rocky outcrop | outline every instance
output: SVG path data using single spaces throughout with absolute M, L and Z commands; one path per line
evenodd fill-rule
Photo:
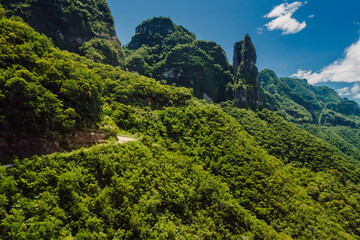
M 33 155 L 42 155 L 69 150 L 90 146 L 94 144 L 100 143 L 104 142 L 105 136 L 102 132 L 97 131 L 93 131 L 83 132 L 78 131 L 71 134 L 67 134 L 59 139 L 57 139 L 43 135 L 32 134 L 18 133 L 4 132 L 0 132 L 0 161 L 1 165 L 6 164 L 8 160 L 15 156 L 22 158 L 29 157 Z
M 177 26 L 168 18 L 164 17 L 154 17 L 156 18 L 149 19 L 143 22 L 139 25 L 136 28 L 135 34 L 132 39 L 128 45 L 128 49 L 135 49 L 140 48 L 143 44 L 151 46 L 161 43 L 161 41 L 165 36 L 174 32 L 177 30 Z
M 261 107 L 263 104 L 263 96 L 260 84 L 258 77 L 258 70 L 256 64 L 257 57 L 255 48 L 249 36 L 250 35 L 246 35 L 244 40 L 237 42 L 234 47 L 233 66 L 233 72 L 235 76 L 234 93 L 234 101 L 236 106 L 241 107 L 248 107 L 253 109 Z
M 38 32 L 42 33 L 51 38 L 54 44 L 61 49 L 85 55 L 93 56 L 91 59 L 100 62 L 101 59 L 93 57 L 95 55 L 100 55 L 107 59 L 110 56 L 104 56 L 104 46 L 100 46 L 92 42 L 84 46 L 88 49 L 91 44 L 92 55 L 89 50 L 85 52 L 78 49 L 83 45 L 93 39 L 101 39 L 108 42 L 106 43 L 112 46 L 109 55 L 119 55 L 117 60 L 110 62 L 103 62 L 109 64 L 116 63 L 116 66 L 122 66 L 124 59 L 124 54 L 120 47 L 121 44 L 116 35 L 114 21 L 109 7 L 106 0 L 74 0 L 70 1 L 66 0 L 56 0 L 52 1 L 46 0 L 0 0 L 0 4 L 4 6 L 7 11 L 8 17 L 13 16 L 19 16 Z
M 162 17 L 157 17 L 159 18 L 155 18 L 150 21 L 146 21 L 136 27 L 136 32 L 137 34 L 148 35 L 154 34 L 166 35 L 175 31 L 175 27 L 173 22 L 168 18 Z
M 174 79 L 178 80 L 181 79 L 184 73 L 184 72 L 181 66 L 176 66 L 174 67 L 173 67 L 169 69 L 165 69 L 165 70 L 162 74 L 163 77 L 167 79 L 171 78 Z
M 136 32 L 128 46 L 129 49 L 133 49 L 136 51 L 128 51 L 130 52 L 127 58 L 127 68 L 131 71 L 136 71 L 141 74 L 160 80 L 165 79 L 168 84 L 172 84 L 193 89 L 193 94 L 195 97 L 209 101 L 220 102 L 229 99 L 226 90 L 226 86 L 232 79 L 231 68 L 224 51 L 221 46 L 213 42 L 197 40 L 194 34 L 183 27 L 175 24 L 169 18 L 161 17 L 156 17 L 145 21 L 136 28 Z

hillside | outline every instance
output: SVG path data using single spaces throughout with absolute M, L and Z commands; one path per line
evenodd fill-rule
M 19 16 L 39 33 L 42 33 L 51 38 L 54 44 L 61 49 L 67 50 L 71 52 L 75 52 L 87 57 L 97 62 L 105 63 L 124 68 L 124 54 L 121 48 L 121 44 L 116 35 L 114 21 L 109 7 L 106 0 L 100 0 L 96 1 L 90 0 L 81 1 L 77 0 L 59 0 L 55 1 L 39 0 L 0 0 L 0 4 L 4 6 L 7 11 L 6 16 Z
M 266 107 L 290 122 L 296 123 L 298 127 L 302 128 L 311 134 L 325 141 L 347 156 L 351 158 L 354 162 L 359 163 L 360 157 L 360 149 L 356 139 L 358 139 L 360 132 L 360 107 L 356 102 L 341 98 L 334 90 L 323 86 L 318 87 L 309 85 L 306 80 L 302 79 L 282 78 L 278 78 L 274 72 L 266 69 L 259 72 L 259 77 L 262 87 L 265 91 Z
M 306 79 L 278 78 L 273 71 L 265 69 L 259 72 L 259 79 L 263 88 L 267 91 L 268 104 L 269 104 L 268 108 L 276 112 L 290 122 L 301 123 L 313 123 L 323 125 L 337 126 L 338 125 L 354 127 L 358 126 L 360 118 L 360 107 L 356 102 L 341 98 L 333 89 L 324 86 L 320 87 L 313 86 L 307 83 Z
M 230 100 L 244 97 L 253 101 L 241 108 L 236 106 L 236 101 L 222 102 L 228 96 L 219 94 L 224 88 L 221 78 L 198 78 L 205 82 L 219 80 L 223 88 L 216 94 L 205 88 L 191 89 L 165 84 L 161 77 L 157 80 L 97 62 L 74 53 L 60 50 L 45 35 L 41 35 L 19 18 L 6 16 L 0 6 L 0 126 L 3 131 L 27 134 L 39 133 L 60 139 L 66 133 L 96 129 L 109 137 L 103 144 L 67 152 L 21 159 L 14 156 L 11 167 L 0 167 L 0 239 L 7 239 L 360 239 L 360 168 L 355 164 L 350 146 L 359 149 L 357 127 L 340 126 L 331 128 L 332 132 L 345 139 L 349 146 L 346 151 L 308 133 L 312 127 L 330 129 L 327 125 L 313 124 L 305 131 L 291 123 L 289 105 L 294 105 L 309 117 L 309 121 L 296 121 L 314 123 L 313 115 L 320 120 L 324 110 L 328 109 L 356 121 L 356 107 L 335 95 L 328 96 L 329 89 L 309 87 L 302 81 L 272 78 L 277 83 L 260 90 L 256 61 L 256 52 L 249 36 L 236 44 L 238 53 L 236 73 L 231 73 L 232 69 L 219 45 L 195 39 L 194 34 L 164 18 L 154 18 L 139 25 L 136 35 L 126 49 L 128 69 L 132 60 L 144 62 L 145 75 L 157 77 L 158 70 L 176 60 L 189 70 L 195 70 L 230 75 Z M 119 134 L 136 136 L 136 141 L 120 144 L 114 139 Z M 273 112 L 267 109 L 256 109 L 257 101 L 263 98 L 265 106 L 276 108 Z M 164 36 L 169 42 L 184 39 L 189 43 L 178 43 L 170 48 L 163 42 Z M 321 108 L 311 112 L 301 104 L 305 101 Z M 214 98 L 219 104 L 203 101 L 204 93 Z
M 164 105 L 172 106 L 188 100 L 191 96 L 190 90 L 162 85 L 155 81 L 108 66 L 95 63 L 87 59 L 68 52 L 61 51 L 54 46 L 48 38 L 36 32 L 25 23 L 17 18 L 8 19 L 3 17 L 0 22 L 0 36 L 3 41 L 0 48 L 0 129 L 11 134 L 46 135 L 56 139 L 61 138 L 62 135 L 76 131 L 85 131 L 89 129 L 97 128 L 104 118 L 104 106 L 111 104 L 113 97 L 119 103 L 131 103 L 158 108 Z M 5 138 L 1 141 L 12 141 L 10 139 Z

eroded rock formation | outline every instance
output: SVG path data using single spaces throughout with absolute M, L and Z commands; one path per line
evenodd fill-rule
M 261 89 L 260 82 L 258 78 L 258 70 L 256 66 L 256 62 L 257 58 L 256 51 L 254 46 L 249 35 L 246 35 L 244 40 L 237 42 L 234 47 L 233 68 L 233 72 L 235 76 L 234 93 L 234 101 L 237 107 L 241 107 L 258 108 L 263 105 L 263 99 Z

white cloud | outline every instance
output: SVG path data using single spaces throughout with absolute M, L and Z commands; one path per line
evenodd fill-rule
M 283 35 L 294 34 L 299 32 L 305 28 L 306 27 L 306 23 L 305 21 L 301 22 L 301 23 L 291 16 L 301 7 L 308 3 L 306 2 L 301 2 L 297 1 L 295 2 L 290 4 L 288 3 L 284 3 L 277 6 L 269 13 L 264 16 L 266 18 L 276 18 L 264 25 L 267 29 L 271 31 L 276 30 L 281 30 Z
M 360 99 L 360 85 L 359 83 L 355 83 L 351 88 L 349 87 L 345 87 L 337 90 L 338 94 L 342 97 L 346 97 L 349 96 L 356 99 Z
M 337 60 L 328 66 L 324 68 L 317 72 L 306 71 L 299 69 L 297 73 L 292 75 L 292 77 L 302 78 L 307 79 L 310 84 L 314 84 L 322 82 L 360 82 L 360 39 L 345 50 L 345 57 Z
M 353 98 L 358 99 L 360 99 L 360 93 L 354 96 L 353 97 Z
M 337 90 L 337 91 L 339 95 L 343 97 L 344 96 L 350 96 L 351 94 L 349 87 L 345 87 L 343 88 Z
M 262 27 L 258 27 L 257 29 L 257 33 L 260 34 L 264 33 L 263 32 L 263 28 Z
M 312 14 L 307 17 L 309 18 L 314 18 L 315 16 L 316 15 Z
M 360 85 L 357 83 L 355 83 L 351 89 L 351 92 L 355 95 L 360 93 Z

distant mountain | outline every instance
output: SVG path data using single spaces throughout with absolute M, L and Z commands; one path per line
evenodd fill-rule
M 333 89 L 324 86 L 316 87 L 308 84 L 306 80 L 302 79 L 284 78 L 278 78 L 274 72 L 266 69 L 259 72 L 259 79 L 264 90 L 265 94 L 265 107 L 275 112 L 290 122 L 296 123 L 298 127 L 302 128 L 311 134 L 318 137 L 333 146 L 340 152 L 351 158 L 355 162 L 360 162 L 360 146 L 357 140 L 360 135 L 360 107 L 356 102 L 341 98 Z
M 275 111 L 289 121 L 297 123 L 312 123 L 324 125 L 331 125 L 335 126 L 340 125 L 355 127 L 359 124 L 360 110 L 359 105 L 355 102 L 347 99 L 343 99 L 332 89 L 324 86 L 320 87 L 316 87 L 309 84 L 304 79 L 282 78 L 278 78 L 273 71 L 265 69 L 259 73 L 259 79 L 264 89 L 267 93 L 267 108 Z

